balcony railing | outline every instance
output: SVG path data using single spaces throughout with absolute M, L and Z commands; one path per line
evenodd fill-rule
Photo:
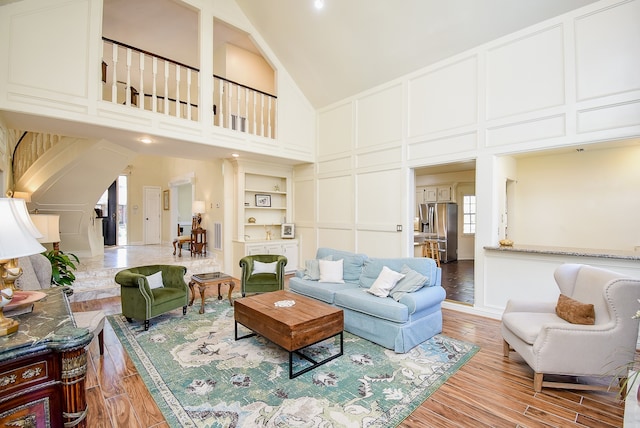
M 197 69 L 107 38 L 103 38 L 102 80 L 103 84 L 102 100 L 110 102 L 188 120 L 199 121 L 199 105 L 211 105 L 213 110 L 213 125 L 269 138 L 275 138 L 277 97 L 219 76 L 213 76 L 213 94 L 209 102 L 203 103 L 199 100 L 200 73 Z

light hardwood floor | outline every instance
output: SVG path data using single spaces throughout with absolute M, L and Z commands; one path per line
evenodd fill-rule
M 444 334 L 480 345 L 481 350 L 402 423 L 400 428 L 434 427 L 622 427 L 624 406 L 614 393 L 543 389 L 543 393 L 535 393 L 532 388 L 532 372 L 519 356 L 513 352 L 508 360 L 502 356 L 502 342 L 498 321 L 444 309 Z M 105 323 L 105 354 L 100 357 L 96 339 L 90 346 L 90 361 L 87 380 L 88 427 L 169 427 L 110 326 Z M 72 302 L 72 310 L 92 310 L 101 308 L 109 314 L 120 313 L 120 301 L 118 297 L 88 302 Z

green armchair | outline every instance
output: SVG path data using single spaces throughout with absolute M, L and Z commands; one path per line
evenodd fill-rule
M 242 269 L 241 290 L 243 298 L 248 293 L 260 293 L 284 289 L 284 269 L 287 262 L 287 257 L 280 255 L 265 255 L 256 255 L 246 256 L 241 259 L 239 264 Z M 275 273 L 254 273 L 254 261 L 265 263 L 271 263 L 276 262 Z
M 187 270 L 184 266 L 172 265 L 150 265 L 126 269 L 116 273 L 115 280 L 121 287 L 121 295 L 122 313 L 130 323 L 132 319 L 143 320 L 145 331 L 149 329 L 149 319 L 182 306 L 184 315 L 187 309 L 188 299 L 188 287 L 184 279 Z M 158 288 L 151 288 L 147 277 L 162 271 L 162 286 Z

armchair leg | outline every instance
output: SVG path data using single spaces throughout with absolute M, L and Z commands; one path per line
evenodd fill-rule
M 510 345 L 503 338 L 503 356 L 508 358 L 510 353 L 511 349 Z
M 183 315 L 186 315 L 187 311 L 187 305 L 183 306 Z
M 149 330 L 150 322 L 148 319 L 144 321 L 144 330 L 147 331 Z
M 543 380 L 544 374 L 542 373 L 535 372 L 534 375 L 534 383 L 533 387 L 535 392 L 541 392 L 542 390 Z

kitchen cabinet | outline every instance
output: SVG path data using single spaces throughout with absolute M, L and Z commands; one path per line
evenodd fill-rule
M 438 186 L 437 189 L 437 202 L 454 202 L 453 197 L 452 187 L 451 185 L 448 185 L 444 186 Z

